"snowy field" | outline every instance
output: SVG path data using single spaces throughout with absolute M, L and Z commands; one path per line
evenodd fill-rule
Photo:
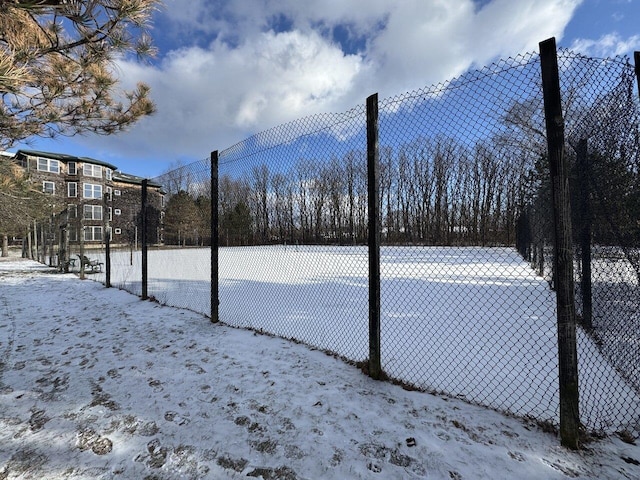
M 221 325 L 214 325 L 197 313 L 143 301 L 123 291 L 80 280 L 74 274 L 58 274 L 32 261 L 0 259 L 0 476 L 3 480 L 212 479 L 259 478 L 277 480 L 334 479 L 565 479 L 640 479 L 640 446 L 627 443 L 614 436 L 588 444 L 580 453 L 562 449 L 555 435 L 542 432 L 536 424 L 444 396 L 407 391 L 389 383 L 373 381 L 348 364 L 303 345 Z
M 610 360 L 623 371 L 626 378 L 640 389 L 640 322 L 640 287 L 638 281 L 638 275 L 620 250 L 608 248 L 595 248 L 593 254 L 592 266 L 593 290 L 593 321 L 602 349 Z
M 558 424 L 557 354 L 555 296 L 545 281 L 536 275 L 513 248 L 387 247 L 382 249 L 382 302 L 381 335 L 383 368 L 388 375 L 426 390 L 446 393 L 503 411 Z M 220 248 L 220 319 L 229 325 L 256 329 L 325 349 L 357 362 L 368 357 L 368 268 L 366 247 L 277 246 Z M 590 338 L 579 330 L 581 419 L 588 429 L 605 431 L 640 430 L 640 399 L 600 353 Z M 187 308 L 206 314 L 210 313 L 209 268 L 209 249 L 150 250 L 148 294 L 164 304 Z M 140 256 L 122 252 L 112 254 L 112 284 L 140 294 Z M 104 282 L 104 274 L 94 274 L 90 278 Z

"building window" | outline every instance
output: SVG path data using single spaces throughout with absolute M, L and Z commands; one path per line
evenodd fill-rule
M 67 207 L 68 213 L 68 217 L 69 219 L 73 219 L 77 218 L 77 205 L 73 204 L 69 204 Z
M 121 195 L 121 191 L 117 189 L 113 191 L 113 193 L 115 196 L 119 196 Z
M 47 181 L 43 181 L 43 192 L 46 193 L 51 194 L 55 194 L 55 183 L 53 182 Z
M 116 216 L 121 215 L 121 209 L 115 209 L 114 213 L 115 213 Z
M 116 228 L 115 227 L 114 232 L 116 235 L 120 235 L 122 232 L 120 228 Z
M 89 220 L 102 220 L 102 206 L 98 205 L 84 205 L 84 219 Z
M 38 157 L 37 170 L 40 171 L 44 171 L 52 173 L 59 173 L 60 171 L 59 162 L 56 160 Z
M 105 177 L 108 181 L 112 180 L 112 173 L 111 169 L 105 167 Z
M 110 201 L 112 200 L 112 188 L 108 186 L 105 187 L 106 198 Z
M 78 240 L 78 232 L 77 228 L 73 227 L 72 227 L 70 228 L 69 229 L 69 240 L 72 242 L 77 242 Z
M 67 171 L 69 175 L 77 175 L 77 166 L 76 162 L 68 162 L 67 165 Z
M 67 184 L 68 190 L 68 197 L 77 197 L 77 182 L 70 182 Z
M 90 184 L 86 183 L 83 184 L 84 194 L 84 198 L 93 198 L 98 199 L 102 198 L 102 185 L 96 184 Z
M 83 174 L 86 176 L 94 177 L 98 178 L 102 178 L 102 167 L 98 165 L 94 165 L 85 163 L 83 167 Z
M 84 241 L 102 241 L 103 236 L 102 235 L 102 226 L 86 226 L 84 229 Z

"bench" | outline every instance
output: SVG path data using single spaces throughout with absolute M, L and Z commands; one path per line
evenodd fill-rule
M 97 260 L 92 260 L 85 256 L 77 255 L 80 260 L 81 268 L 83 268 L 85 272 L 89 273 L 93 273 L 102 272 L 103 261 L 102 263 Z

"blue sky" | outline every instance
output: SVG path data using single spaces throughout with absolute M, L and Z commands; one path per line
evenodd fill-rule
M 538 42 L 555 35 L 558 45 L 594 56 L 629 55 L 640 49 L 640 0 L 380 0 L 167 0 L 156 15 L 152 34 L 160 51 L 158 57 L 146 65 L 122 60 L 116 66 L 123 87 L 143 81 L 149 84 L 159 111 L 122 134 L 107 137 L 83 136 L 53 140 L 36 139 L 10 149 L 26 148 L 93 157 L 117 165 L 122 171 L 146 177 L 157 176 L 179 162 L 188 163 L 208 157 L 212 150 L 223 150 L 251 135 L 296 118 L 322 112 L 342 112 L 365 101 L 367 96 L 378 91 L 381 99 L 445 81 L 500 58 L 538 50 Z

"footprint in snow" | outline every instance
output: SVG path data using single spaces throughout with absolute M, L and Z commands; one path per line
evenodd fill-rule
M 150 378 L 148 381 L 148 385 L 153 388 L 154 393 L 155 392 L 160 392 L 164 389 L 161 381 L 156 379 Z
M 192 363 L 188 363 L 185 365 L 187 369 L 197 374 L 202 374 L 206 373 L 206 370 L 205 370 L 200 366 L 196 364 Z
M 180 415 L 178 412 L 172 411 L 167 411 L 164 415 L 165 420 L 169 421 L 181 426 L 189 424 L 190 420 L 188 417 L 188 415 L 184 416 Z

